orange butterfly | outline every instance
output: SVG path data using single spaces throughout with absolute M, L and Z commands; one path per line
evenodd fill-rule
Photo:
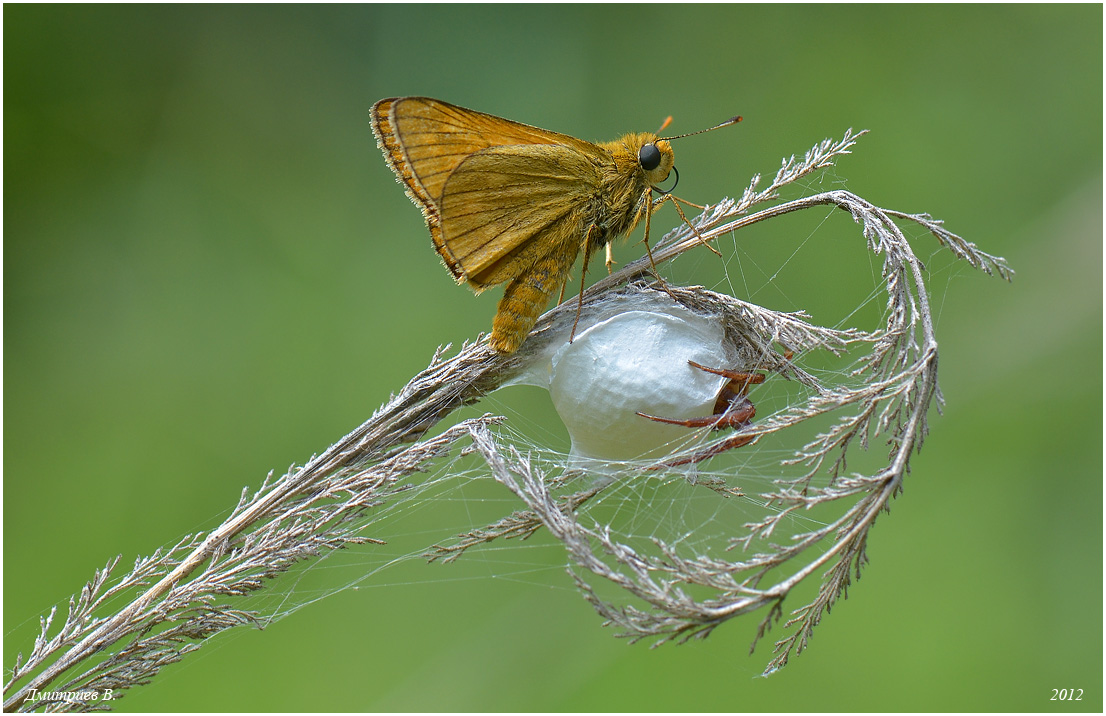
M 669 198 L 681 214 L 677 199 L 666 192 L 655 201 L 650 194 L 674 170 L 674 156 L 668 139 L 652 133 L 631 133 L 611 142 L 597 144 L 424 97 L 380 99 L 371 110 L 372 128 L 387 162 L 425 217 L 435 247 L 457 282 L 469 284 L 478 294 L 492 285 L 508 283 L 494 319 L 490 343 L 498 352 L 514 353 L 524 341 L 551 296 L 561 289 L 582 246 L 585 254 L 584 271 L 593 252 L 606 246 L 608 271 L 612 263 L 609 242 L 630 232 L 645 217 L 647 246 L 650 214 Z M 717 127 L 741 121 L 738 116 Z

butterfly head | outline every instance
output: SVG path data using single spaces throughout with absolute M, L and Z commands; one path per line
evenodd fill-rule
M 658 139 L 653 135 L 643 135 L 645 140 L 638 149 L 638 162 L 645 175 L 646 179 L 651 186 L 656 186 L 667 179 L 674 166 L 674 155 L 670 144 L 667 140 Z

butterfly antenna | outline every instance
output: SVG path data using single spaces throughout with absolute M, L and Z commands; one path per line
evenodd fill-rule
M 743 120 L 741 116 L 735 116 L 713 127 L 686 134 L 660 138 L 656 141 L 667 141 L 696 135 L 711 131 L 738 123 Z

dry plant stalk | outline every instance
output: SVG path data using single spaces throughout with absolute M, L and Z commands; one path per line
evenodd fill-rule
M 823 141 L 800 159 L 786 159 L 769 187 L 759 190 L 756 176 L 740 198 L 709 207 L 694 222 L 699 237 L 684 225 L 666 236 L 652 251 L 656 264 L 751 223 L 824 204 L 844 209 L 861 225 L 870 250 L 883 256 L 883 276 L 887 294 L 887 325 L 873 333 L 817 327 L 798 314 L 780 313 L 697 287 L 664 290 L 692 310 L 717 318 L 735 343 L 760 356 L 777 356 L 766 368 L 811 386 L 811 398 L 744 429 L 761 436 L 836 410 L 852 412 L 797 452 L 789 463 L 805 468 L 799 479 L 779 481 L 763 498 L 780 509 L 758 522 L 735 527 L 731 546 L 748 550 L 756 540 L 767 541 L 790 513 L 826 503 L 853 501 L 835 521 L 794 537 L 790 543 L 731 562 L 680 553 L 678 546 L 657 543 L 658 556 L 638 553 L 601 524 L 582 525 L 577 512 L 606 488 L 602 483 L 571 493 L 571 480 L 542 473 L 491 430 L 500 419 L 489 416 L 464 421 L 431 438 L 419 439 L 457 408 L 474 402 L 516 376 L 532 358 L 566 335 L 577 305 L 571 301 L 546 313 L 523 348 L 512 356 L 497 355 L 483 340 L 465 345 L 449 360 L 440 348 L 429 365 L 364 423 L 326 451 L 241 499 L 230 517 L 211 533 L 188 536 L 168 549 L 137 559 L 128 573 L 112 578 L 119 559 L 113 559 L 71 598 L 64 621 L 55 625 L 56 609 L 41 619 L 41 633 L 25 657 L 20 653 L 5 686 L 5 710 L 89 710 L 110 708 L 110 701 L 71 698 L 74 692 L 122 695 L 227 628 L 258 622 L 258 614 L 234 608 L 234 598 L 254 592 L 295 563 L 347 545 L 382 542 L 359 534 L 372 526 L 373 509 L 418 485 L 418 472 L 469 439 L 487 462 L 494 477 L 519 497 L 524 508 L 485 528 L 462 535 L 454 545 L 434 545 L 427 557 L 455 560 L 468 549 L 495 539 L 529 536 L 543 527 L 565 545 L 577 584 L 598 612 L 632 638 L 679 639 L 705 635 L 730 618 L 766 607 L 757 638 L 783 616 L 782 603 L 795 586 L 819 570 L 823 577 L 816 599 L 792 612 L 766 673 L 785 665 L 791 653 L 801 651 L 824 612 L 842 595 L 864 562 L 868 529 L 900 488 L 911 456 L 927 433 L 926 414 L 937 392 L 937 349 L 922 268 L 894 219 L 907 220 L 927 228 L 944 247 L 974 267 L 1009 280 L 1013 275 L 1003 259 L 984 253 L 927 216 L 884 210 L 847 191 L 830 191 L 746 214 L 754 205 L 777 199 L 779 188 L 830 165 L 853 146 L 858 135 L 848 131 L 840 141 Z M 854 373 L 858 386 L 824 386 L 774 349 L 844 351 L 861 344 L 869 351 Z M 585 311 L 632 294 L 659 290 L 641 281 L 650 268 L 644 258 L 594 284 L 583 296 Z M 883 435 L 892 448 L 887 465 L 873 474 L 842 474 L 846 452 L 857 442 L 865 447 L 871 435 Z M 589 572 L 613 583 L 647 608 L 605 602 L 580 574 Z M 695 600 L 684 589 L 688 584 L 707 588 L 714 596 Z M 136 595 L 124 608 L 109 614 L 106 606 L 122 595 Z M 765 586 L 765 576 L 786 566 L 787 577 Z M 832 543 L 804 564 L 808 546 Z M 708 481 L 723 499 L 735 492 Z M 813 483 L 821 470 L 829 475 L 825 486 Z

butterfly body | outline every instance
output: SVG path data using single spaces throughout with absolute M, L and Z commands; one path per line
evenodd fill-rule
M 587 260 L 594 252 L 629 232 L 658 205 L 651 200 L 650 190 L 667 178 L 675 163 L 669 142 L 649 133 L 631 133 L 611 142 L 596 144 L 427 98 L 409 97 L 380 100 L 372 109 L 372 127 L 386 160 L 424 216 L 435 247 L 455 279 L 479 293 L 493 285 L 507 283 L 495 317 L 490 342 L 499 352 L 512 353 L 522 344 L 551 296 L 562 288 L 581 248 Z

